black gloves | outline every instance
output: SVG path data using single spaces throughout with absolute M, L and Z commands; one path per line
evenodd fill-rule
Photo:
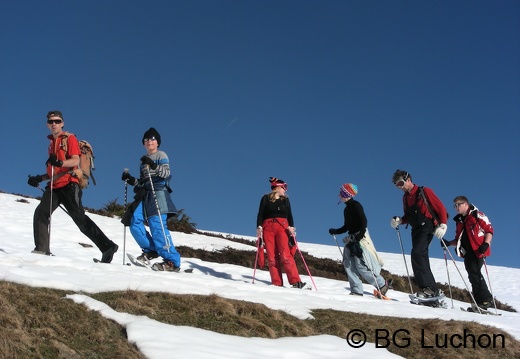
M 55 154 L 51 154 L 48 159 L 46 163 L 56 167 L 62 167 L 63 163 L 63 161 L 62 160 L 58 160 L 56 155 Z
M 478 251 L 480 254 L 484 254 L 488 249 L 489 247 L 489 243 L 485 242 L 484 242 L 479 246 Z
M 446 247 L 449 247 L 450 245 L 450 241 L 449 241 L 445 239 L 441 239 L 440 244 L 443 249 Z
M 43 179 L 41 175 L 38 175 L 34 176 L 29 176 L 28 181 L 29 186 L 38 187 L 39 184 Z
M 337 232 L 336 229 L 332 228 L 330 228 L 329 231 L 328 231 L 330 235 L 334 235 L 338 233 Z
M 155 170 L 157 168 L 157 164 L 151 159 L 147 156 L 146 155 L 142 157 L 141 158 L 140 160 L 142 164 L 147 165 L 153 170 Z
M 131 176 L 128 172 L 124 171 L 121 177 L 121 179 L 124 181 L 132 185 L 135 185 L 136 181 L 135 177 Z

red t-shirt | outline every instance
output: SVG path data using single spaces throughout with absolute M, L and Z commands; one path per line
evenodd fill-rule
M 80 156 L 81 154 L 79 144 L 77 138 L 72 134 L 64 132 L 61 132 L 56 139 L 51 135 L 48 136 L 50 143 L 48 149 L 48 155 L 55 154 L 58 160 L 64 161 L 71 158 L 74 155 Z M 52 166 L 48 163 L 46 172 L 49 177 L 50 178 L 54 177 L 53 188 L 60 188 L 65 186 L 71 182 L 79 183 L 78 179 L 71 174 L 72 167 L 54 167 L 54 176 L 52 173 Z

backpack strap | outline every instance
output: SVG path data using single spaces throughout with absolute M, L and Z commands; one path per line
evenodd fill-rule
M 424 190 L 424 186 L 420 186 L 419 185 L 417 197 L 421 196 L 423 199 L 427 207 L 428 211 L 432 216 L 434 220 L 439 226 L 440 222 L 437 215 L 435 211 L 433 211 L 426 197 Z

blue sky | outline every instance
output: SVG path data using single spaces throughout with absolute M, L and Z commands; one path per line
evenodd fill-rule
M 452 198 L 463 194 L 489 216 L 496 230 L 489 263 L 518 267 L 520 195 L 518 190 L 520 117 L 520 2 L 440 1 L 187 1 L 24 1 L 0 3 L 3 20 L 0 26 L 0 108 L 4 173 L 0 182 L 0 190 L 37 196 L 39 191 L 25 184 L 29 174 L 43 173 L 47 147 L 45 115 L 51 108 L 63 111 L 66 129 L 95 146 L 97 184 L 84 191 L 84 205 L 98 209 L 111 200 L 123 201 L 124 185 L 119 176 L 125 167 L 137 175 L 139 157 L 145 152 L 140 138 L 151 125 L 162 134 L 162 149 L 169 155 L 173 173 L 173 200 L 202 229 L 253 235 L 260 197 L 269 190 L 268 176 L 275 176 L 287 181 L 299 241 L 333 244 L 328 227 L 341 227 L 343 206 L 336 203 L 340 184 L 351 181 L 359 186 L 358 200 L 364 205 L 370 230 L 378 251 L 401 252 L 396 233 L 389 225 L 390 217 L 401 214 L 401 192 L 391 184 L 391 175 L 397 168 L 409 171 L 417 184 L 433 188 L 453 217 Z M 409 229 L 401 230 L 406 253 L 411 248 Z M 435 258 L 443 255 L 436 238 L 430 249 Z M 447 238 L 454 237 L 454 226 L 450 220 Z

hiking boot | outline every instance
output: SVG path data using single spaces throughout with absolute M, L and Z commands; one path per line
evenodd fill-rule
M 112 261 L 113 257 L 113 255 L 117 252 L 118 248 L 119 248 L 117 244 L 113 243 L 112 242 L 112 246 L 108 249 L 102 253 L 102 257 L 101 262 L 104 263 L 109 263 Z
M 51 256 L 55 256 L 52 253 L 48 252 L 41 251 L 37 250 L 33 250 L 32 252 L 31 250 L 31 253 L 36 254 Z
M 484 301 L 480 303 L 478 303 L 478 306 L 482 309 L 486 310 L 492 306 L 492 303 L 488 301 Z
M 385 296 L 388 291 L 389 287 L 390 288 L 392 280 L 389 281 L 385 281 L 385 283 L 382 287 L 381 286 L 379 291 L 381 295 Z
M 158 253 L 155 251 L 146 252 L 142 251 L 144 252 L 135 259 L 143 263 L 150 264 L 150 262 L 151 260 L 159 257 Z
M 300 289 L 304 287 L 306 284 L 307 283 L 303 282 L 299 281 L 301 282 L 294 283 L 290 286 L 293 288 L 297 288 Z
M 172 261 L 165 261 L 161 263 L 154 263 L 151 268 L 156 271 L 161 271 L 178 272 L 180 271 L 180 267 L 175 266 Z
M 416 293 L 416 297 L 421 298 L 431 298 L 436 296 L 436 292 L 432 289 L 429 287 L 422 288 L 422 289 Z
M 363 294 L 361 293 L 351 292 L 350 295 L 355 296 L 363 296 Z

